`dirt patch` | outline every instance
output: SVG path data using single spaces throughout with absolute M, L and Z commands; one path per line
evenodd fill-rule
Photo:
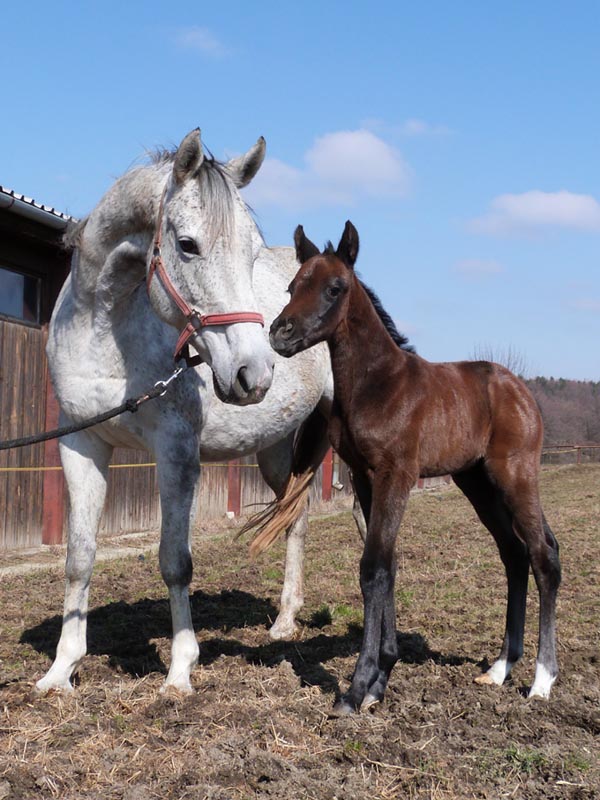
M 560 542 L 564 573 L 559 602 L 559 656 L 562 673 L 549 701 L 526 700 L 525 689 L 533 677 L 537 628 L 537 593 L 531 584 L 525 657 L 508 684 L 500 688 L 477 687 L 472 680 L 497 655 L 503 630 L 505 589 L 502 568 L 493 543 L 457 490 L 413 496 L 400 538 L 397 595 L 400 654 L 384 703 L 372 712 L 341 720 L 328 717 L 336 693 L 347 688 L 361 640 L 362 608 L 357 568 L 361 548 L 349 513 L 312 522 L 307 554 L 306 601 L 299 638 L 292 643 L 268 643 L 266 628 L 275 615 L 283 572 L 283 546 L 250 563 L 243 543 L 233 541 L 229 529 L 194 537 L 195 573 L 192 589 L 193 618 L 201 649 L 200 666 L 193 672 L 194 696 L 159 695 L 170 647 L 170 615 L 154 554 L 137 554 L 99 565 L 93 578 L 88 651 L 73 695 L 34 696 L 32 686 L 49 666 L 59 633 L 63 581 L 59 570 L 8 576 L 0 582 L 2 614 L 0 645 L 0 798 L 100 798 L 104 800 L 278 798 L 368 799 L 373 798 L 500 798 L 589 800 L 600 796 L 600 562 L 598 558 L 600 506 L 600 466 L 545 468 L 542 489 L 546 514 Z

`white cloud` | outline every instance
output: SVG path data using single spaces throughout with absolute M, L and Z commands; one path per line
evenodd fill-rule
M 223 44 L 208 28 L 195 26 L 184 29 L 181 29 L 176 35 L 175 40 L 177 45 L 182 48 L 199 51 L 205 55 L 219 58 L 228 54 L 228 50 Z
M 446 125 L 428 122 L 418 118 L 409 118 L 400 123 L 390 124 L 379 118 L 367 118 L 362 123 L 363 127 L 369 130 L 376 131 L 395 136 L 417 137 L 434 136 L 448 136 L 455 132 Z
M 570 304 L 571 307 L 578 310 L 595 313 L 600 313 L 600 299 L 585 299 L 581 298 L 573 301 Z
M 304 156 L 305 166 L 302 170 L 275 159 L 267 159 L 254 181 L 246 192 L 249 202 L 256 207 L 263 205 L 281 205 L 295 209 L 333 205 L 354 205 L 362 196 L 379 197 L 402 196 L 408 192 L 411 180 L 412 171 L 398 151 L 372 132 L 364 129 L 353 131 L 342 131 L 329 133 L 317 138 Z
M 492 260 L 478 259 L 463 259 L 455 264 L 454 270 L 462 275 L 466 278 L 478 279 L 485 278 L 504 272 L 504 268 L 498 263 Z
M 406 136 L 445 136 L 451 134 L 452 130 L 447 126 L 439 124 L 433 124 L 417 118 L 411 118 L 404 121 L 401 125 L 399 131 Z
M 592 231 L 600 231 L 600 203 L 591 195 L 576 194 L 565 190 L 554 192 L 547 192 L 534 190 L 518 194 L 506 194 L 498 196 L 493 200 L 489 211 L 480 217 L 470 221 L 469 226 L 470 230 L 477 233 L 498 234 L 533 231 L 545 227 L 556 227 Z

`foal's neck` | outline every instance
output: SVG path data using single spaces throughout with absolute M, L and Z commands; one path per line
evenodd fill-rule
M 342 405 L 357 397 L 366 386 L 370 396 L 379 382 L 387 378 L 391 366 L 410 356 L 394 342 L 364 289 L 357 278 L 353 276 L 348 302 L 347 314 L 328 341 L 331 356 L 336 398 Z

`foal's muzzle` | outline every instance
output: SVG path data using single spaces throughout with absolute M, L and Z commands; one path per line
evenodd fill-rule
M 297 328 L 293 319 L 280 316 L 274 320 L 270 328 L 269 338 L 272 348 L 281 355 L 288 357 L 300 350 L 301 338 L 297 336 Z

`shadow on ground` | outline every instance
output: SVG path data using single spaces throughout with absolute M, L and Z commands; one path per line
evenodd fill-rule
M 200 665 L 208 666 L 222 656 L 241 657 L 251 663 L 274 667 L 285 661 L 290 662 L 303 685 L 316 685 L 326 692 L 340 693 L 337 679 L 322 665 L 333 659 L 358 654 L 362 638 L 362 627 L 351 623 L 343 635 L 320 633 L 300 641 L 263 643 L 266 638 L 266 629 L 276 617 L 277 610 L 270 601 L 242 591 L 223 591 L 214 595 L 197 591 L 190 597 L 195 631 L 218 631 L 220 635 L 200 641 Z M 167 670 L 155 643 L 157 639 L 169 639 L 172 634 L 168 600 L 145 599 L 134 603 L 114 602 L 92 610 L 88 616 L 88 654 L 98 656 L 108 656 L 110 667 L 135 677 L 141 677 L 156 672 L 166 674 Z M 408 664 L 420 664 L 430 661 L 442 665 L 459 665 L 473 660 L 432 651 L 422 635 L 398 633 L 399 661 Z M 23 632 L 20 640 L 53 660 L 60 634 L 62 618 L 58 614 Z M 248 644 L 227 635 L 233 631 L 253 629 L 257 643 Z

